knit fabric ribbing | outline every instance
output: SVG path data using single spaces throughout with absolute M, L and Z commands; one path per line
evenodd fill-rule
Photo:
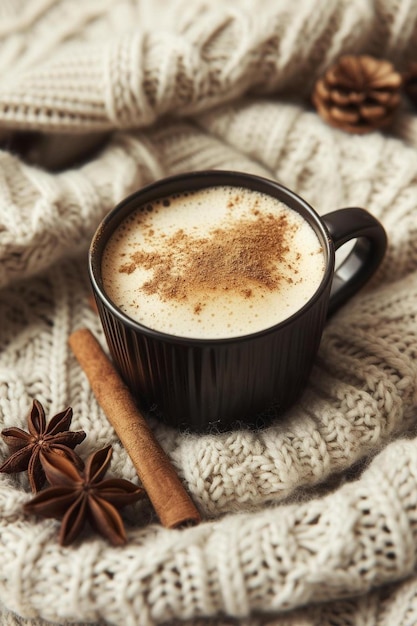
M 106 347 L 99 320 L 90 306 L 86 261 L 87 246 L 101 218 L 123 197 L 157 178 L 191 170 L 230 169 L 255 173 L 279 181 L 304 197 L 321 215 L 345 206 L 364 206 L 384 224 L 390 240 L 387 255 L 373 280 L 328 322 L 307 390 L 290 412 L 263 430 L 201 435 L 183 434 L 152 420 L 151 425 L 205 519 L 200 526 L 175 532 L 161 527 L 146 499 L 123 512 L 129 543 L 117 550 L 96 536 L 87 534 L 70 549 L 57 545 L 58 522 L 23 516 L 22 505 L 30 497 L 26 475 L 0 476 L 0 601 L 4 625 L 79 624 L 147 625 L 188 623 L 194 626 L 320 626 L 406 626 L 417 622 L 417 455 L 415 422 L 417 413 L 417 112 L 405 102 L 389 132 L 358 137 L 326 126 L 312 109 L 308 98 L 316 77 L 342 52 L 366 52 L 391 59 L 401 71 L 413 56 L 417 34 L 417 10 L 414 3 L 394 0 L 290 3 L 269 1 L 189 2 L 85 0 L 75 8 L 70 0 L 21 0 L 2 3 L 0 10 L 0 365 L 0 427 L 24 426 L 32 398 L 38 398 L 50 416 L 71 404 L 74 414 L 71 428 L 89 433 L 78 449 L 83 456 L 109 443 L 114 446 L 111 474 L 138 482 L 134 467 L 98 404 L 67 343 L 71 331 L 86 325 Z M 28 152 L 15 149 L 16 136 L 35 142 Z M 7 456 L 6 445 L 0 441 L 0 460 Z

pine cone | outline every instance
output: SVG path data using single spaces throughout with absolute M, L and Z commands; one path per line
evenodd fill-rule
M 412 62 L 408 67 L 405 73 L 403 78 L 404 90 L 407 95 L 414 104 L 417 105 L 417 62 Z
M 328 69 L 322 78 L 318 80 L 313 91 L 312 100 L 318 112 L 325 121 L 332 125 L 352 133 L 366 133 L 385 126 L 391 122 L 393 115 L 400 103 L 402 78 L 390 62 L 365 55 L 356 56 L 352 55 L 347 55 L 342 57 L 332 66 Z

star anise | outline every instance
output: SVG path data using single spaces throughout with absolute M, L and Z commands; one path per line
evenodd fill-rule
M 126 544 L 126 535 L 122 519 L 117 509 L 135 502 L 144 494 L 144 490 L 128 480 L 117 478 L 103 479 L 111 460 L 112 450 L 111 445 L 95 452 L 87 459 L 84 471 L 78 470 L 68 458 L 51 453 L 44 456 L 42 462 L 47 479 L 51 486 L 45 489 L 24 505 L 25 512 L 46 517 L 62 519 L 59 537 L 60 545 L 69 545 L 78 537 L 87 520 L 94 529 L 116 546 Z
M 72 408 L 70 407 L 52 417 L 47 425 L 44 410 L 40 402 L 35 399 L 27 418 L 29 433 L 17 427 L 6 428 L 2 432 L 2 437 L 13 454 L 0 466 L 0 472 L 15 473 L 27 470 L 30 485 L 33 492 L 38 492 L 45 482 L 45 475 L 42 464 L 45 453 L 55 452 L 68 458 L 79 467 L 83 468 L 83 462 L 73 449 L 86 438 L 86 434 L 83 430 L 74 432 L 68 430 L 72 419 Z

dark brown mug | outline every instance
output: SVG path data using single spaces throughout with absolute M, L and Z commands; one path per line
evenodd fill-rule
M 137 191 L 117 205 L 104 219 L 97 230 L 91 244 L 89 258 L 90 277 L 99 313 L 111 356 L 121 375 L 144 411 L 157 416 L 169 425 L 194 431 L 224 430 L 244 425 L 251 427 L 263 426 L 273 416 L 281 414 L 299 398 L 305 387 L 318 350 L 326 319 L 372 276 L 382 261 L 388 243 L 384 228 L 371 214 L 360 208 L 344 208 L 320 217 L 305 200 L 276 182 L 246 173 L 213 170 L 187 173 L 160 180 Z M 223 339 L 200 339 L 175 336 L 146 327 L 130 318 L 110 300 L 103 286 L 102 271 L 102 254 L 112 233 L 137 208 L 165 197 L 217 186 L 229 186 L 254 190 L 276 198 L 301 215 L 313 228 L 323 249 L 325 268 L 321 283 L 309 301 L 288 318 L 266 329 L 248 335 Z M 350 252 L 335 271 L 335 251 L 350 240 L 356 240 Z

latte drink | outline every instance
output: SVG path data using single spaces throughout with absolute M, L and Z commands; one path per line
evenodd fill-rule
M 289 317 L 305 305 L 318 289 L 325 273 L 325 258 L 320 242 L 314 230 L 303 217 L 277 199 L 263 193 L 233 186 L 215 186 L 171 196 L 140 207 L 121 223 L 108 242 L 103 255 L 102 272 L 104 289 L 113 303 L 132 319 L 149 328 L 172 335 L 200 339 L 230 338 L 251 334 L 273 326 Z

